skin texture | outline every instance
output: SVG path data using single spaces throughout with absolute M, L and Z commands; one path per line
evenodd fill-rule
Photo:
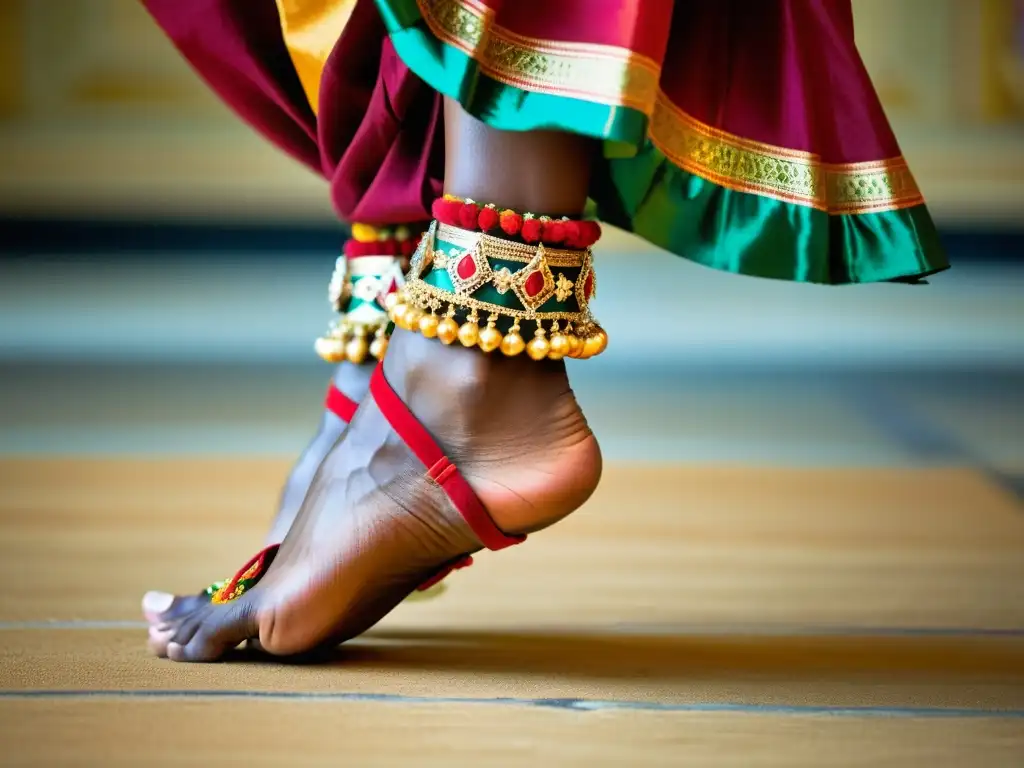
M 323 461 L 274 562 L 258 585 L 227 605 L 202 605 L 174 616 L 152 616 L 149 643 L 153 653 L 179 661 L 213 661 L 243 641 L 256 637 L 265 652 L 284 655 L 301 653 L 356 636 L 372 626 L 420 584 L 446 564 L 482 546 L 442 491 L 425 478 L 425 471 L 368 396 L 345 433 Z M 551 525 L 581 506 L 595 489 L 601 473 L 601 453 L 569 385 L 564 363 L 482 353 L 399 330 L 393 335 L 383 370 L 392 387 L 462 472 L 499 528 L 510 534 L 529 533 Z M 453 194 L 540 213 L 578 215 L 584 207 L 594 144 L 577 136 L 549 132 L 505 133 L 485 127 L 449 102 L 446 106 L 446 188 Z

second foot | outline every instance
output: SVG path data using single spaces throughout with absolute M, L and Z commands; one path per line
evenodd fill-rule
M 571 390 L 563 363 L 491 355 L 450 347 L 399 330 L 395 335 L 372 396 L 365 398 L 341 443 L 326 458 L 292 527 L 263 579 L 232 602 L 205 605 L 183 615 L 154 623 L 150 630 L 151 651 L 178 661 L 213 661 L 245 640 L 257 638 L 264 651 L 280 655 L 298 654 L 357 636 L 376 623 L 421 584 L 485 546 L 496 548 L 516 537 L 550 526 L 582 505 L 596 487 L 601 471 L 601 453 Z M 443 459 L 421 449 L 427 440 Z

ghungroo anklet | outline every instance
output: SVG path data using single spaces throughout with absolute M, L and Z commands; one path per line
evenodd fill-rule
M 498 349 L 513 357 L 525 351 L 533 360 L 592 357 L 606 349 L 608 336 L 591 315 L 589 304 L 597 291 L 590 249 L 551 248 L 542 243 L 528 244 L 434 221 L 422 239 L 413 256 L 406 283 L 393 299 L 389 298 L 391 320 L 397 326 L 449 344 L 457 341 L 467 348 L 475 346 L 488 353 Z
M 316 340 L 315 349 L 319 356 L 327 362 L 336 363 L 344 361 L 360 364 L 370 358 L 382 359 L 387 348 L 390 323 L 386 308 L 387 297 L 398 291 L 404 283 L 404 273 L 407 262 L 423 227 L 402 226 L 387 230 L 356 223 L 352 228 L 353 236 L 344 246 L 345 255 L 337 259 L 328 292 L 332 307 L 339 316 L 331 325 L 327 333 Z

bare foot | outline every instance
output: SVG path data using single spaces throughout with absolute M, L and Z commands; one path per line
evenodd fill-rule
M 281 543 L 297 515 L 319 467 L 345 430 L 347 423 L 329 410 L 325 410 L 317 432 L 294 466 L 283 488 L 277 512 L 265 540 L 266 545 Z M 206 591 L 189 595 L 175 595 L 152 590 L 143 597 L 143 613 L 147 621 L 154 624 L 183 617 L 208 603 L 210 598 Z M 333 384 L 348 398 L 358 403 L 367 392 L 374 365 L 355 365 L 343 363 L 335 369 Z
M 296 654 L 358 635 L 377 622 L 414 589 L 441 568 L 482 547 L 482 543 L 389 424 L 371 397 L 365 398 L 346 434 L 322 464 L 303 506 L 264 579 L 236 600 L 222 605 L 210 604 L 150 627 L 150 646 L 154 653 L 179 661 L 213 661 L 246 639 L 258 638 L 264 650 L 274 654 Z M 601 472 L 600 450 L 571 391 L 563 362 L 536 362 L 448 346 L 399 330 L 393 337 L 384 369 L 391 386 L 461 471 L 496 524 L 506 534 L 528 533 L 551 525 L 581 506 L 595 489 Z

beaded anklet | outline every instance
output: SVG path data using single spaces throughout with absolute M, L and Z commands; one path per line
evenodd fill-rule
M 360 365 L 369 357 L 381 360 L 387 349 L 390 323 L 386 308 L 386 300 L 404 285 L 404 268 L 422 232 L 422 227 L 401 226 L 393 229 L 382 229 L 363 224 L 353 224 L 352 237 L 345 243 L 343 256 L 337 259 L 329 287 L 329 301 L 339 317 L 331 325 L 327 333 L 316 340 L 315 349 L 320 357 L 331 364 L 346 361 Z
M 588 306 L 597 291 L 590 248 L 553 248 L 541 243 L 531 244 L 434 221 L 418 245 L 404 287 L 389 301 L 390 316 L 395 325 L 450 344 L 457 339 L 464 347 L 478 347 L 486 353 L 498 349 L 510 357 L 525 352 L 533 360 L 572 358 L 585 359 L 601 353 L 607 347 L 608 335 L 595 321 Z M 523 337 L 532 333 L 528 343 Z

